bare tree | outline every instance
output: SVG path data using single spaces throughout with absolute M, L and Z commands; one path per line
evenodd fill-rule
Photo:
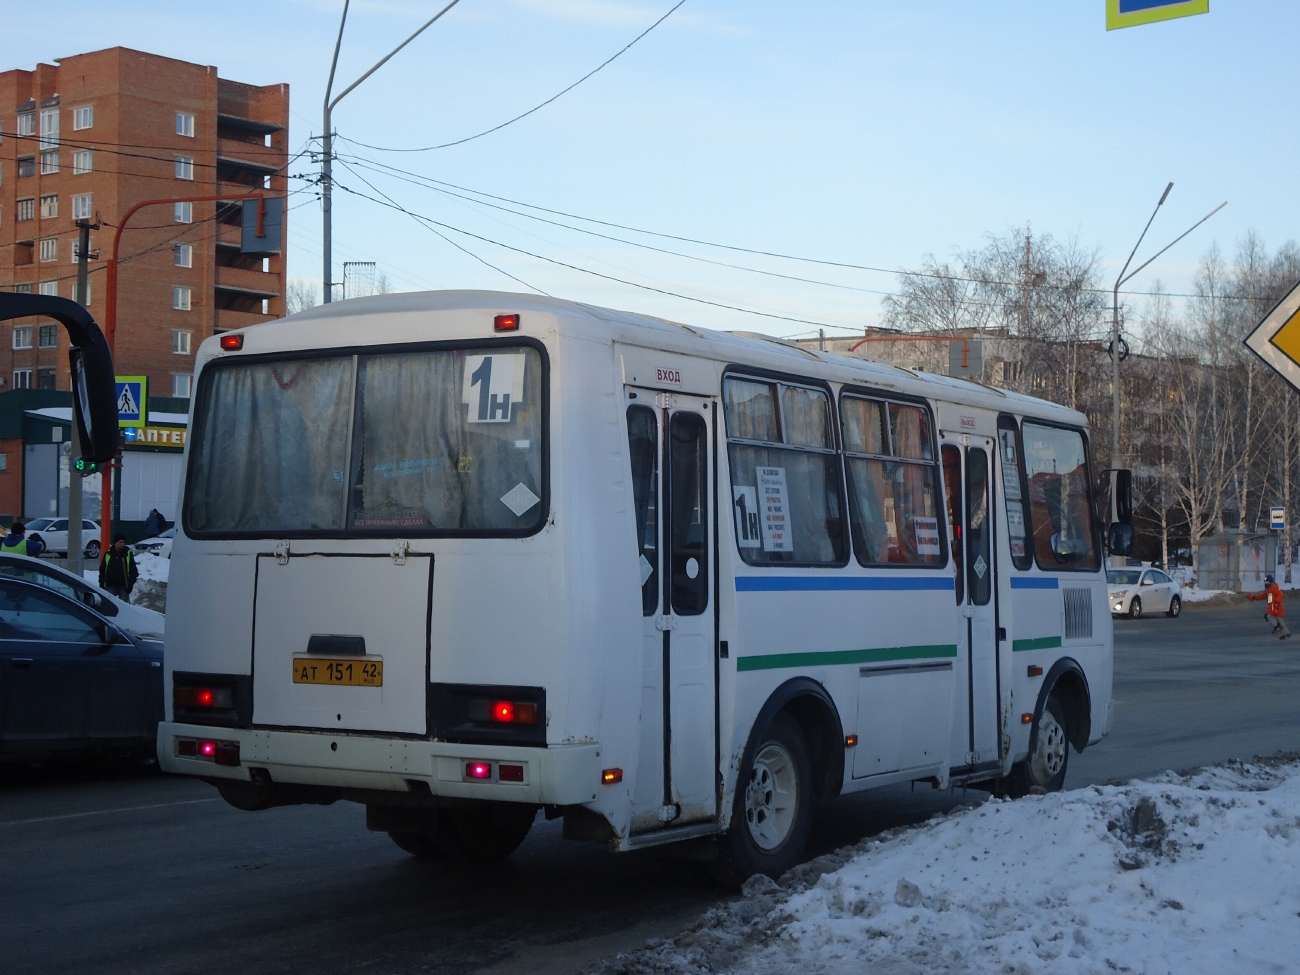
M 288 281 L 285 298 L 286 314 L 291 315 L 315 306 L 319 303 L 318 292 L 316 282 L 306 279 L 295 278 Z

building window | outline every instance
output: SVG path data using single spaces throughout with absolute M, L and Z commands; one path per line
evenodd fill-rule
M 178 267 L 183 267 L 188 268 L 192 267 L 192 244 L 175 244 L 173 248 L 174 265 Z
M 39 348 L 57 348 L 57 334 L 58 326 L 51 324 L 43 324 L 39 326 L 38 339 Z
M 32 373 L 32 369 L 13 370 L 13 388 L 18 389 L 25 389 L 31 387 Z
M 173 286 L 173 309 L 187 311 L 191 310 L 192 291 L 191 287 Z
M 41 295 L 58 296 L 58 281 L 46 281 L 39 283 L 39 292 Z
M 186 330 L 172 329 L 173 343 L 173 354 L 184 355 L 189 355 L 191 352 L 191 342 L 192 332 Z
M 192 223 L 192 204 L 189 202 L 179 202 L 174 205 L 174 222 L 181 223 Z
M 73 174 L 84 174 L 92 171 L 92 150 L 78 150 L 73 152 Z
M 175 159 L 175 179 L 193 180 L 193 158 L 185 156 L 177 156 Z
M 12 336 L 12 348 L 16 350 L 24 350 L 32 348 L 32 326 L 14 326 Z
M 73 129 L 78 130 L 87 129 L 93 127 L 94 113 L 93 106 L 81 106 L 73 108 Z
M 60 127 L 59 120 L 59 108 L 55 108 L 41 111 L 40 124 L 40 144 L 42 148 L 57 148 Z
M 77 194 L 72 196 L 72 216 L 74 220 L 90 219 L 92 215 L 92 194 L 87 193 L 83 194 Z
M 14 285 L 14 291 L 17 293 L 26 294 L 30 294 L 34 292 L 34 285 L 31 283 L 20 283 Z
M 51 367 L 42 367 L 37 369 L 37 389 L 56 389 L 56 379 L 57 373 L 55 368 Z
M 24 113 L 17 116 L 17 127 L 16 131 L 18 136 L 31 136 L 35 134 L 35 113 Z
M 34 219 L 35 211 L 35 200 L 31 198 L 16 200 L 16 221 L 29 221 Z
M 54 218 L 58 216 L 58 197 L 56 193 L 49 195 L 44 195 L 40 197 L 40 214 L 42 219 Z
M 42 175 L 58 174 L 59 170 L 59 153 L 56 151 L 45 151 L 40 153 L 40 171 Z
M 191 382 L 192 376 L 188 373 L 181 373 L 177 374 L 173 374 L 173 385 L 172 396 L 178 398 L 189 398 L 191 394 Z
M 193 138 L 195 117 L 192 113 L 177 112 L 176 113 L 176 134 L 187 137 Z
M 58 238 L 44 238 L 40 240 L 39 260 L 42 262 L 50 262 L 58 260 Z
M 22 156 L 17 158 L 18 174 L 19 179 L 34 176 L 36 171 L 36 165 L 35 156 Z

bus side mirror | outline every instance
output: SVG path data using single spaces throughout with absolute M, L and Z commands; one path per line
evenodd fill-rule
M 1111 514 L 1110 522 L 1126 524 L 1131 523 L 1133 510 L 1132 477 L 1132 470 L 1125 469 L 1109 470 L 1110 480 Z
M 1107 545 L 1109 553 L 1114 556 L 1128 556 L 1132 551 L 1135 538 L 1135 533 L 1132 524 L 1117 522 L 1110 525 L 1107 537 Z

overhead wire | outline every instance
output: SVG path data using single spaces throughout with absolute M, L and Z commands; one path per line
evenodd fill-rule
M 653 30 L 687 1 L 679 0 L 675 5 L 621 49 L 592 70 L 556 94 L 530 109 L 504 122 L 476 134 L 450 142 L 431 146 L 411 148 L 395 148 L 374 146 L 342 136 L 336 138 L 362 147 L 379 151 L 404 152 L 427 152 L 457 146 L 491 134 L 525 118 L 557 100 L 580 85 L 619 57 Z

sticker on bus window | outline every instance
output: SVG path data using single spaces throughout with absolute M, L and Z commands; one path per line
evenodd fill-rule
M 520 517 L 538 503 L 540 499 L 522 483 L 518 483 L 500 499 L 516 516 Z
M 1007 510 L 1008 532 L 1012 539 L 1023 539 L 1026 534 L 1022 507 L 1018 505 L 1014 506 L 1008 505 Z
M 469 423 L 511 423 L 514 408 L 522 404 L 526 355 L 522 354 L 466 355 L 462 389 L 462 401 L 467 407 L 467 419 Z
M 764 552 L 788 552 L 793 551 L 787 500 L 788 496 L 785 469 L 781 467 L 755 467 L 757 487 L 761 509 L 761 532 Z
M 740 548 L 757 548 L 761 546 L 760 521 L 756 488 L 747 486 L 733 486 L 733 506 L 735 517 L 737 543 Z
M 916 548 L 916 554 L 923 556 L 940 556 L 938 519 L 934 517 L 914 517 L 913 521 L 915 534 Z

